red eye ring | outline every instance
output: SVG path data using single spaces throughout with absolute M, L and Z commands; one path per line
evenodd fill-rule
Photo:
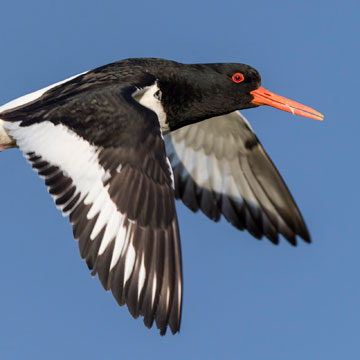
M 245 79 L 243 74 L 241 73 L 236 73 L 232 75 L 232 79 L 235 83 L 239 83 L 243 81 L 245 80 L 243 79 Z

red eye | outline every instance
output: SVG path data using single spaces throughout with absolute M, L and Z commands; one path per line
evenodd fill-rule
M 236 73 L 232 75 L 232 79 L 235 83 L 239 83 L 243 81 L 244 81 L 244 75 L 241 73 Z

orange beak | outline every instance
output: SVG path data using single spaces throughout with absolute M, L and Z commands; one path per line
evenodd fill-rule
M 249 93 L 255 98 L 252 101 L 253 104 L 260 105 L 268 105 L 278 109 L 298 115 L 318 120 L 323 120 L 323 115 L 315 110 L 311 108 L 286 98 L 282 97 L 271 92 L 267 90 L 261 87 Z

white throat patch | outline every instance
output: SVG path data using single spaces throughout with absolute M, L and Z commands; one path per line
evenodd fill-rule
M 166 114 L 161 103 L 161 92 L 156 82 L 155 84 L 144 88 L 134 93 L 133 97 L 137 101 L 142 105 L 148 108 L 156 113 L 158 117 L 161 129 L 163 134 L 170 132 L 169 124 L 166 121 Z

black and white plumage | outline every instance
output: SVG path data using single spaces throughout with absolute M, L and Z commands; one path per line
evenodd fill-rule
M 180 240 L 174 198 L 180 198 L 193 211 L 201 210 L 210 218 L 217 221 L 222 215 L 238 229 L 246 229 L 257 238 L 266 236 L 276 244 L 280 233 L 295 246 L 297 234 L 309 243 L 310 237 L 301 215 L 286 186 L 245 119 L 235 110 L 266 104 L 280 108 L 280 105 L 269 104 L 261 98 L 260 76 L 255 69 L 243 64 L 209 64 L 185 65 L 161 59 L 129 59 L 110 64 L 85 73 L 26 96 L 0 107 L 0 144 L 2 149 L 18 146 L 44 181 L 57 206 L 71 220 L 74 236 L 78 240 L 81 257 L 85 260 L 93 275 L 97 274 L 104 288 L 111 291 L 120 305 L 126 304 L 134 317 L 143 316 L 145 325 L 151 327 L 154 321 L 164 335 L 168 325 L 174 334 L 180 329 L 182 298 L 182 274 Z M 318 112 L 288 100 L 287 105 L 291 111 L 306 116 L 319 118 Z
M 222 214 L 232 225 L 241 230 L 247 229 L 254 237 L 259 238 L 265 236 L 274 243 L 278 244 L 278 234 L 282 234 L 291 244 L 296 245 L 296 234 L 300 235 L 305 241 L 310 242 L 310 237 L 300 213 L 284 182 L 246 120 L 238 111 L 184 127 L 165 136 L 166 150 L 173 168 L 176 186 L 175 191 L 176 198 L 181 199 L 187 207 L 194 211 L 200 210 L 212 220 L 218 221 Z

